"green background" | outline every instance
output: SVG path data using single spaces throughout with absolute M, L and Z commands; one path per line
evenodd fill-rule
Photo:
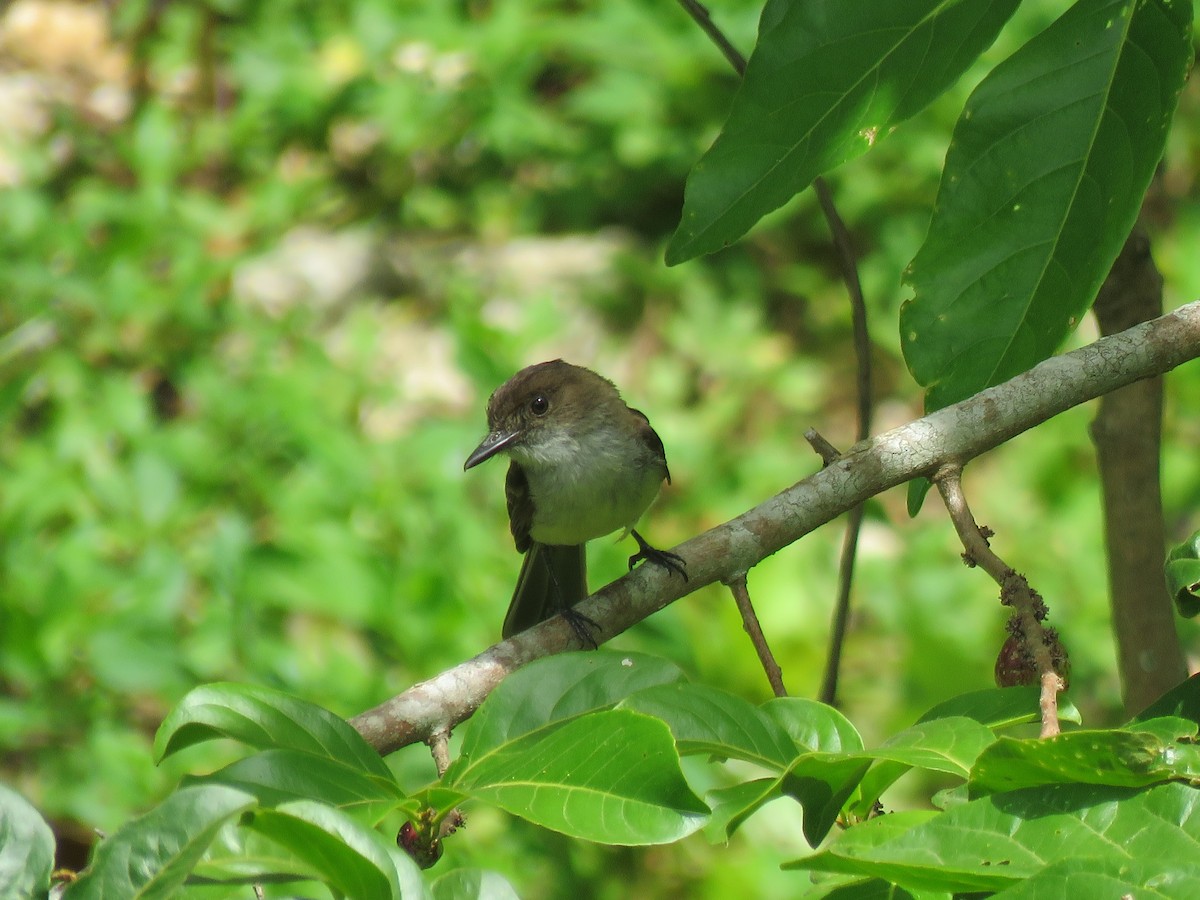
M 0 128 L 0 779 L 30 798 L 64 835 L 86 842 L 161 797 L 196 760 L 152 766 L 150 739 L 169 707 L 195 683 L 232 679 L 280 687 L 350 716 L 495 642 L 519 561 L 507 533 L 499 463 L 463 474 L 462 461 L 483 434 L 486 395 L 522 364 L 561 356 L 611 376 L 662 435 L 675 479 L 643 523 L 648 539 L 667 547 L 735 515 L 818 468 L 802 432 L 813 426 L 839 447 L 853 442 L 854 375 L 845 289 L 811 192 L 791 202 L 730 249 L 669 270 L 662 263 L 689 167 L 715 138 L 737 85 L 725 61 L 676 5 L 643 2 L 214 3 L 65 7 L 19 2 L 3 16 L 0 94 L 16 110 Z M 910 521 L 899 489 L 868 504 L 840 704 L 871 745 L 946 697 L 989 684 L 1005 621 L 990 581 L 962 566 L 953 531 L 935 502 Z M 1044 594 L 1073 659 L 1071 695 L 1092 727 L 1122 720 L 1107 605 L 1089 408 L 1075 409 L 971 465 L 965 479 L 976 516 L 998 534 L 993 544 Z M 781 805 L 754 817 L 725 850 L 696 835 L 669 849 L 623 850 L 578 843 L 482 808 L 439 864 L 496 867 L 529 896 L 721 895 L 794 891 L 796 877 L 775 867 L 802 847 L 797 813 Z M 950 130 L 973 83 L 1059 10 L 1027 2 L 969 79 L 829 180 L 859 250 L 875 345 L 878 432 L 918 416 L 922 398 L 898 355 L 899 275 L 923 239 Z M 750 588 L 792 693 L 812 697 L 821 679 L 841 536 L 835 524 L 778 554 L 750 573 Z M 694 594 L 613 642 L 673 659 L 694 678 L 760 701 L 770 694 L 727 592 L 715 586 Z M 1147 216 L 1170 307 L 1200 295 L 1194 82 L 1188 84 Z M 1169 377 L 1164 488 L 1170 536 L 1178 541 L 1197 527 L 1200 378 L 1188 367 Z M 758 10 L 752 3 L 720 2 L 711 11 L 743 51 L 752 47 Z M 590 548 L 594 587 L 620 574 L 631 548 L 604 539 Z M 428 755 L 418 746 L 388 760 L 415 787 L 433 776 Z M 1183 623 L 1185 650 L 1196 646 L 1196 628 Z M 1095 335 L 1087 320 L 1071 344 Z

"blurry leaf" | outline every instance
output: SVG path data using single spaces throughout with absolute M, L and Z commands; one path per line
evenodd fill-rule
M 1094 858 L 1131 861 L 1168 870 L 1191 857 L 1200 834 L 1196 788 L 1170 783 L 1146 790 L 1084 785 L 1059 785 L 991 795 L 937 814 L 899 813 L 875 818 L 846 831 L 828 848 L 784 867 L 885 878 L 911 890 L 998 891 L 1023 881 L 1056 861 Z
M 596 711 L 564 722 L 555 728 L 535 730 L 474 755 L 465 753 L 446 776 L 447 784 L 540 825 L 568 835 L 603 843 L 635 845 L 676 841 L 703 825 L 709 809 L 691 791 L 682 775 L 670 730 L 660 720 L 624 709 Z
M 142 521 L 149 527 L 161 526 L 177 503 L 179 492 L 179 478 L 174 466 L 160 456 L 148 453 L 139 453 L 132 462 L 132 477 L 137 506 Z
M 1027 787 L 1072 782 L 1087 784 L 1141 787 L 1172 778 L 1193 777 L 1200 773 L 1200 746 L 1180 745 L 1149 732 L 1133 733 L 1125 731 L 1079 731 L 1042 739 L 1018 739 L 1002 737 L 980 755 L 971 773 L 970 786 L 972 796 Z
M 954 132 L 929 233 L 905 277 L 916 293 L 901 310 L 901 334 L 905 358 L 916 380 L 927 388 L 926 409 L 942 408 L 1021 373 L 1053 353 L 1088 308 L 1130 230 L 1163 149 L 1166 134 L 1191 60 L 1190 3 L 1165 1 L 1079 0 L 1048 28 L 994 69 L 972 94 Z
M 598 651 L 591 653 L 561 654 L 533 662 L 507 678 L 491 693 L 466 725 L 461 754 L 463 758 L 473 759 L 526 734 L 551 727 L 570 718 L 615 705 L 635 691 L 651 686 L 680 681 L 684 675 L 673 663 L 643 654 Z
M 372 774 L 329 757 L 291 749 L 265 750 L 233 763 L 203 779 L 204 783 L 222 783 L 254 794 L 263 806 L 274 806 L 296 799 L 311 799 L 341 810 L 369 825 L 375 825 L 387 814 L 400 807 L 416 812 L 416 804 L 406 804 L 404 795 L 392 779 Z
M 622 702 L 621 706 L 662 719 L 670 728 L 681 755 L 703 753 L 724 759 L 734 758 L 754 763 L 776 772 L 785 769 L 801 750 L 776 721 L 745 700 L 712 687 L 682 683 L 673 683 L 642 690 Z
M 1040 721 L 1039 689 L 1036 685 L 1004 688 L 989 688 L 958 695 L 938 704 L 921 716 L 918 723 L 954 716 L 965 716 L 993 729 Z M 1081 717 L 1078 710 L 1065 695 L 1059 695 L 1058 720 L 1080 723 Z
M 460 868 L 447 873 L 433 882 L 431 893 L 434 900 L 493 900 L 518 900 L 518 894 L 510 883 L 499 873 L 485 870 Z
M 927 477 L 918 477 L 908 482 L 906 489 L 906 508 L 910 518 L 914 518 L 919 514 L 925 498 L 932 487 L 932 483 Z
M 400 898 L 400 885 L 396 862 L 378 834 L 335 809 L 313 801 L 298 801 L 275 808 L 259 810 L 245 821 L 244 826 L 261 834 L 301 859 L 342 896 L 357 898 Z
M 1169 592 L 1174 599 L 1179 615 L 1191 618 L 1200 613 L 1200 530 L 1190 536 L 1187 540 L 1172 548 L 1168 555 L 1165 569 Z
M 349 724 L 329 711 L 281 692 L 258 686 L 228 683 L 215 683 L 198 687 L 187 694 L 164 720 L 155 737 L 155 758 L 159 761 L 182 749 L 207 740 L 229 738 L 259 749 L 291 748 L 332 758 L 384 779 L 391 779 L 391 773 L 382 759 Z
M 1017 0 L 897 0 L 884 4 L 860 0 L 770 0 L 762 13 L 758 40 L 723 131 L 688 177 L 681 222 L 665 256 L 669 266 L 724 247 L 742 235 L 764 215 L 782 205 L 821 173 L 863 153 L 900 122 L 918 112 L 957 79 L 994 38 L 1017 6 Z
M 45 896 L 48 889 L 55 856 L 55 841 L 53 833 L 36 809 L 20 795 L 0 783 L 0 896 L 17 900 Z
M 174 897 L 222 827 L 243 812 L 254 807 L 256 799 L 251 795 L 222 785 L 202 785 L 182 788 L 169 796 L 158 807 L 128 823 L 98 844 L 92 861 L 77 881 L 69 885 L 63 896 L 68 899 L 112 897 L 148 899 Z

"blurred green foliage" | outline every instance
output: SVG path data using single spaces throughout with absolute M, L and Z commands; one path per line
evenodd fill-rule
M 670 271 L 661 263 L 689 167 L 714 137 L 737 85 L 724 60 L 676 6 L 638 2 L 287 2 L 127 3 L 113 7 L 21 1 L 4 14 L 2 90 L 28 105 L 0 134 L 0 739 L 0 778 L 27 796 L 65 833 L 112 829 L 165 792 L 180 770 L 151 767 L 151 736 L 169 707 L 194 684 L 220 679 L 273 685 L 350 716 L 494 642 L 518 563 L 506 533 L 499 466 L 462 475 L 461 463 L 482 432 L 486 394 L 521 364 L 562 355 L 611 375 L 664 436 L 675 482 L 648 518 L 646 532 L 665 547 L 740 512 L 818 466 L 800 436 L 811 425 L 841 446 L 853 440 L 853 370 L 844 287 L 812 196 L 800 196 L 733 248 Z M 911 522 L 897 490 L 870 503 L 843 679 L 842 706 L 870 743 L 951 694 L 988 685 L 1004 619 L 989 582 L 962 567 L 952 530 L 932 504 Z M 1073 697 L 1093 726 L 1117 720 L 1119 708 L 1086 409 L 1073 410 L 989 456 L 966 474 L 976 512 L 1046 598 L 1073 658 Z M 763 814 L 719 855 L 697 838 L 647 854 L 578 844 L 483 810 L 441 865 L 489 864 L 541 896 L 722 895 L 732 889 L 772 895 L 795 881 L 774 867 L 793 840 L 795 818 Z M 899 273 L 921 242 L 946 143 L 970 81 L 830 180 L 857 244 L 874 324 L 880 431 L 918 414 L 919 396 L 898 359 Z M 821 673 L 841 535 L 829 527 L 756 568 L 750 586 L 793 693 L 813 695 Z M 672 658 L 698 679 L 760 701 L 769 693 L 727 595 L 715 587 L 692 596 L 616 642 Z M 1177 127 L 1150 220 L 1171 303 L 1191 298 L 1200 284 L 1194 207 L 1197 137 Z M 1171 377 L 1164 487 L 1174 537 L 1191 532 L 1200 491 L 1198 379 L 1187 369 Z M 739 47 L 752 45 L 758 4 L 727 0 L 711 10 Z M 1051 3 L 1025 5 L 988 59 L 990 63 L 1047 21 Z M 628 549 L 598 541 L 591 554 L 593 585 L 620 574 Z M 394 769 L 426 772 L 430 761 L 417 749 L 388 760 Z M 1189 85 L 1178 121 L 1195 121 L 1196 88 Z

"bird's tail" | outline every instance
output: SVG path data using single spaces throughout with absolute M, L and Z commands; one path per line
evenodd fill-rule
M 525 630 L 573 606 L 589 595 L 586 574 L 585 545 L 547 545 L 533 542 L 525 556 L 518 580 L 503 626 L 502 634 L 505 639 Z

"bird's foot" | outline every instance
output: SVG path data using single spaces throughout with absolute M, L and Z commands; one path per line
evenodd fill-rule
M 631 571 L 639 561 L 645 560 L 666 569 L 670 572 L 681 576 L 686 583 L 688 579 L 685 560 L 677 554 L 655 548 L 645 541 L 636 530 L 631 530 L 631 535 L 637 542 L 640 550 L 629 558 L 629 567 Z
M 591 618 L 579 612 L 573 607 L 565 607 L 559 612 L 569 625 L 582 646 L 586 649 L 589 645 L 593 650 L 598 649 L 598 643 L 594 633 L 601 631 L 601 626 Z

